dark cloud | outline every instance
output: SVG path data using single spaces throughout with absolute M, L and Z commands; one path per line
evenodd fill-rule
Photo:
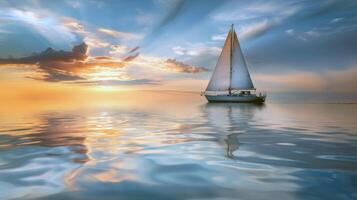
M 55 50 L 50 48 L 40 53 L 36 53 L 31 56 L 20 58 L 14 58 L 0 59 L 0 65 L 32 65 L 37 66 L 36 75 L 43 75 L 40 77 L 36 76 L 28 78 L 50 82 L 68 81 L 85 80 L 80 74 L 95 67 L 111 67 L 120 68 L 125 66 L 127 62 L 134 60 L 139 54 L 139 53 L 132 56 L 129 56 L 122 60 L 118 60 L 108 56 L 99 56 L 90 58 L 87 54 L 88 46 L 84 43 L 72 47 L 72 51 Z
M 40 78 L 36 77 L 26 77 L 28 78 L 36 80 L 39 80 L 49 82 L 55 82 L 66 81 L 70 81 L 85 80 L 85 79 L 77 75 L 70 73 L 61 71 L 51 70 L 47 70 L 45 74 Z
M 87 54 L 88 46 L 84 43 L 81 44 L 73 47 L 71 51 L 62 51 L 64 50 L 57 51 L 51 48 L 49 48 L 42 52 L 38 54 L 36 54 L 36 53 L 31 56 L 20 58 L 16 58 L 0 59 L 0 64 L 35 64 L 45 62 L 51 62 L 56 61 L 69 62 L 79 60 L 84 60 L 88 57 Z
M 89 47 L 84 43 L 72 47 L 72 51 L 55 50 L 51 48 L 49 48 L 44 51 L 40 53 L 34 53 L 33 55 L 21 58 L 16 58 L 0 59 L 0 65 L 10 65 L 14 64 L 21 65 L 36 65 L 38 68 L 37 72 L 42 72 L 43 76 L 41 77 L 27 77 L 29 78 L 51 82 L 65 81 L 82 80 L 84 79 L 75 73 L 80 69 L 88 66 L 84 64 L 88 57 L 87 52 Z
M 133 60 L 139 56 L 140 54 L 141 53 L 136 53 L 136 54 L 128 56 L 123 59 L 125 62 L 129 62 Z
M 127 53 L 132 53 L 136 51 L 141 47 L 137 46 L 133 48 Z
M 165 61 L 166 67 L 169 71 L 171 71 L 185 73 L 197 73 L 204 72 L 208 71 L 208 69 L 203 67 L 193 66 L 186 64 L 182 62 L 178 61 L 175 59 L 168 59 Z

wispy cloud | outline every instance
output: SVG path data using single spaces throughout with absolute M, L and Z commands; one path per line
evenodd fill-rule
M 127 32 L 123 32 L 111 29 L 101 28 L 99 28 L 96 30 L 100 33 L 106 34 L 106 35 L 120 39 L 129 40 L 137 40 L 142 38 L 143 36 L 139 34 L 131 33 Z
M 243 3 L 239 6 L 236 6 L 236 2 L 230 3 L 218 10 L 211 15 L 211 18 L 216 21 L 232 21 L 255 20 L 259 20 L 268 17 L 276 18 L 277 17 L 281 18 L 285 18 L 294 14 L 299 10 L 299 7 L 290 3 L 291 2 L 284 1 L 276 2 L 278 1 L 270 2 L 259 2 L 249 1 L 249 3 Z
M 172 47 L 172 51 L 176 54 L 179 55 L 198 56 L 203 54 L 207 54 L 216 55 L 220 53 L 221 49 L 221 48 L 214 46 L 210 46 L 204 43 L 198 43 L 194 44 L 189 44 L 187 47 L 177 46 Z
M 70 17 L 65 17 L 61 18 L 61 25 L 67 28 L 72 32 L 77 34 L 83 37 L 83 41 L 87 44 L 92 48 L 105 48 L 110 46 L 110 43 L 100 37 L 95 33 L 93 31 L 87 30 L 83 24 L 78 20 Z
M 240 36 L 240 39 L 245 40 L 262 35 L 269 30 L 274 27 L 278 25 L 281 21 L 281 20 L 277 18 L 278 19 L 269 19 L 271 20 L 265 19 L 264 20 L 254 23 L 252 23 L 249 25 L 241 27 L 238 31 Z
M 130 50 L 129 47 L 128 47 L 124 45 L 120 45 L 116 44 L 117 45 L 111 45 L 110 48 L 109 54 L 113 55 L 122 56 L 124 55 Z
M 239 37 L 243 40 L 259 37 L 267 32 L 271 29 L 283 23 L 287 19 L 297 13 L 300 9 L 300 7 L 286 2 L 253 2 L 251 3 L 242 3 L 242 5 L 238 7 L 236 6 L 232 6 L 229 4 L 216 12 L 212 14 L 211 18 L 216 21 L 225 23 L 226 21 L 233 22 L 237 22 L 238 28 Z M 217 34 L 213 39 L 223 40 L 223 34 Z
M 168 59 L 165 61 L 166 67 L 166 69 L 170 71 L 185 73 L 197 73 L 204 72 L 208 71 L 208 69 L 203 67 L 193 66 L 191 66 L 182 62 L 178 61 L 174 59 Z
M 295 35 L 295 30 L 293 29 L 287 29 L 289 30 L 285 30 L 285 32 L 286 34 L 291 36 Z
M 211 38 L 212 40 L 217 41 L 222 41 L 226 39 L 227 34 L 220 34 L 216 35 L 213 35 Z
M 76 36 L 68 28 L 64 27 L 58 19 L 54 16 L 44 11 L 39 11 L 25 10 L 14 8 L 0 8 L 0 20 L 6 23 L 10 23 L 21 24 L 26 27 L 30 30 L 33 30 L 45 38 L 53 44 L 70 43 L 76 41 Z
M 330 23 L 336 23 L 340 22 L 344 20 L 344 18 L 338 17 L 340 18 L 335 18 L 330 21 Z
M 125 62 L 129 62 L 133 60 L 139 56 L 141 54 L 139 53 L 135 53 L 134 55 L 130 55 L 126 57 L 123 59 Z

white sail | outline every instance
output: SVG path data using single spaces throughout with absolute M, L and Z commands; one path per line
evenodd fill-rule
M 232 51 L 233 49 L 232 56 L 232 68 L 231 85 L 231 89 L 234 90 L 254 89 L 254 88 L 246 63 L 244 56 L 241 50 L 239 42 L 236 34 L 234 30 L 233 33 L 233 46 Z
M 226 91 L 229 89 L 230 85 L 230 66 L 231 58 L 230 60 L 231 48 L 231 40 L 232 36 L 231 31 L 230 31 L 227 36 L 225 43 L 220 56 L 217 63 L 213 74 L 207 87 L 206 91 Z
M 252 81 L 249 74 L 243 54 L 241 50 L 237 36 L 233 28 L 229 31 L 225 43 L 220 56 L 217 63 L 213 74 L 207 87 L 206 91 L 222 91 L 233 90 L 254 89 Z

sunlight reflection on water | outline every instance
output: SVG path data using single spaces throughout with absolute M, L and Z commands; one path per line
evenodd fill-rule
M 268 104 L 260 106 L 245 104 L 208 104 L 197 94 L 174 94 L 185 96 L 178 101 L 168 103 L 168 105 L 149 103 L 143 106 L 136 103 L 125 106 L 93 107 L 81 107 L 63 110 L 47 110 L 34 113 L 24 112 L 16 115 L 16 119 L 6 115 L 1 115 L 0 130 L 0 189 L 1 199 L 119 199 L 207 199 L 212 198 L 235 199 L 339 199 L 357 199 L 357 170 L 356 105 L 292 104 Z

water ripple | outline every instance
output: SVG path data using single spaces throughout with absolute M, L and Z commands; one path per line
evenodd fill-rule
M 184 115 L 170 112 L 121 108 L 63 111 L 52 111 L 24 118 L 20 122 L 4 121 L 0 123 L 0 189 L 1 199 L 166 199 L 346 199 L 356 199 L 357 184 L 357 154 L 356 123 L 335 120 L 334 113 L 329 117 L 320 114 L 322 109 L 319 105 L 308 106 L 308 110 L 302 105 L 271 105 L 263 106 L 227 104 L 200 104 L 194 106 Z M 349 115 L 356 117 L 356 106 L 351 105 Z M 177 110 L 184 109 L 187 104 L 180 105 Z M 341 105 L 329 105 L 337 107 Z

